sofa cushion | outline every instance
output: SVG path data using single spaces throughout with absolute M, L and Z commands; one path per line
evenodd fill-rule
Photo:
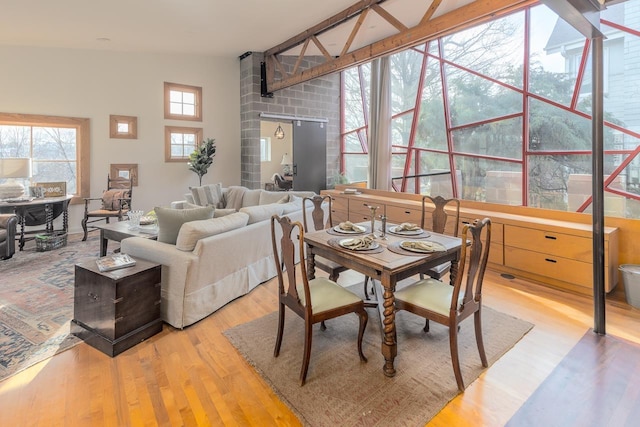
M 257 189 L 249 189 L 245 191 L 242 200 L 242 207 L 255 206 L 260 204 L 260 195 L 265 190 Z
M 233 209 L 215 209 L 213 218 L 218 218 L 232 214 L 238 212 L 237 210 Z
M 289 195 L 283 192 L 276 192 L 261 190 L 259 198 L 259 205 L 263 205 L 275 203 L 285 203 L 289 202 Z
M 244 207 L 240 209 L 240 212 L 243 212 L 249 215 L 248 224 L 251 224 L 269 219 L 273 215 L 283 215 L 283 208 L 284 204 L 270 204 L 268 205 L 261 205 Z
M 289 195 L 288 198 L 289 199 L 288 203 L 284 203 L 282 204 L 283 208 L 283 214 L 285 215 L 302 209 L 302 201 L 303 199 L 294 195 Z
M 216 235 L 235 229 L 243 227 L 247 224 L 249 217 L 246 213 L 236 212 L 222 217 L 203 220 L 198 220 L 185 223 L 180 227 L 176 242 L 176 248 L 183 251 L 193 251 L 197 243 L 200 239 Z
M 200 207 L 193 209 L 176 209 L 161 207 L 156 207 L 155 210 L 157 216 L 158 228 L 158 241 L 171 244 L 175 244 L 180 229 L 184 223 L 192 221 L 209 219 L 213 217 L 214 211 L 214 207 Z
M 230 208 L 238 210 L 242 207 L 242 202 L 244 194 L 248 189 L 246 187 L 238 186 L 230 186 L 224 193 L 225 204 L 225 208 Z
M 207 206 L 211 205 L 217 208 L 224 208 L 223 201 L 222 183 L 216 184 L 211 184 L 198 187 L 190 187 L 191 193 L 195 204 L 202 206 Z

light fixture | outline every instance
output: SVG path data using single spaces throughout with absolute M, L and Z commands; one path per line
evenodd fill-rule
M 291 167 L 292 161 L 288 153 L 285 153 L 282 157 L 281 164 L 283 167 L 283 172 L 286 176 L 291 174 Z
M 275 131 L 274 136 L 275 138 L 280 139 L 284 139 L 285 135 L 284 131 L 279 122 L 278 126 Z
M 6 182 L 0 184 L 0 199 L 15 198 L 22 196 L 24 192 L 24 186 L 21 184 L 15 181 L 15 178 L 31 178 L 31 158 L 0 158 L 0 178 L 7 178 Z

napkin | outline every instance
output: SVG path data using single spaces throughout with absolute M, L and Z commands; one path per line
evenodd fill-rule
M 441 244 L 436 242 L 426 241 L 403 241 L 401 244 L 402 247 L 407 248 L 417 249 L 417 250 L 433 252 L 440 251 L 446 251 L 446 248 Z
M 346 231 L 353 231 L 360 232 L 365 230 L 360 226 L 356 225 L 349 221 L 346 221 L 339 224 L 339 228 Z
M 406 223 L 402 223 L 396 227 L 396 231 L 413 231 L 422 229 L 417 225 L 412 223 L 404 222 Z
M 362 237 L 350 239 L 342 243 L 342 246 L 352 250 L 359 250 L 369 248 L 373 244 L 374 240 L 373 235 L 367 235 Z

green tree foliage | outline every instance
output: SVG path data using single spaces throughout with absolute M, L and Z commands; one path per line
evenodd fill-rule
M 202 177 L 207 173 L 210 166 L 212 165 L 216 150 L 215 139 L 208 138 L 207 140 L 202 142 L 189 156 L 188 168 L 199 176 L 199 185 L 202 186 Z

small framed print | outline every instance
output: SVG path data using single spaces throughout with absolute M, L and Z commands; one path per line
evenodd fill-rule
M 138 186 L 138 164 L 110 164 L 110 176 L 113 180 L 115 178 L 128 179 L 132 179 L 132 186 Z
M 44 197 L 60 197 L 66 195 L 66 182 L 41 182 L 34 185 L 41 188 L 43 188 L 42 193 Z

